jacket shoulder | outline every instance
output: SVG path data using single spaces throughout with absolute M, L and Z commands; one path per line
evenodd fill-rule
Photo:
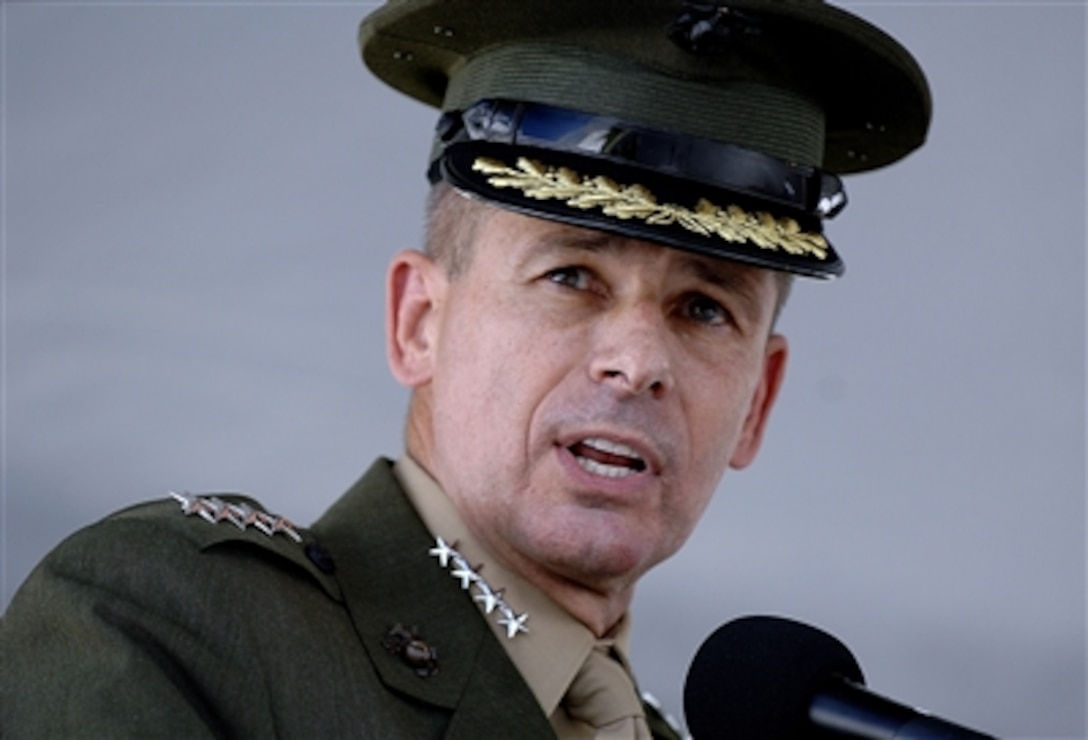
M 336 600 L 342 599 L 338 584 L 333 576 L 335 566 L 324 547 L 310 530 L 298 527 L 285 517 L 269 512 L 255 499 L 241 494 L 209 494 L 171 493 L 170 497 L 138 504 L 121 510 L 71 536 L 46 557 L 42 566 L 81 570 L 91 562 L 141 564 L 154 568 L 162 567 L 195 568 L 199 571 L 202 556 L 231 551 L 240 555 L 250 569 L 290 570 L 303 573 Z
M 57 737 L 90 736 L 272 736 L 282 718 L 265 710 L 272 702 L 286 707 L 283 714 L 313 719 L 326 704 L 307 687 L 274 678 L 293 674 L 320 675 L 324 666 L 335 665 L 360 686 L 358 650 L 349 642 L 353 633 L 338 585 L 317 550 L 321 546 L 312 533 L 270 513 L 251 498 L 233 495 L 179 496 L 127 508 L 72 534 L 41 561 L 12 599 L 0 624 L 4 684 L 13 686 L 0 708 L 0 723 L 27 736 Z

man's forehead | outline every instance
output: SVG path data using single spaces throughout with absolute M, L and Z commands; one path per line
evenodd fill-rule
M 533 253 L 541 254 L 551 250 L 576 252 L 629 254 L 635 252 L 649 253 L 660 257 L 661 266 L 670 274 L 693 278 L 724 289 L 754 291 L 759 285 L 772 283 L 774 273 L 770 270 L 721 257 L 700 254 L 668 245 L 592 228 L 588 228 L 516 213 L 503 208 L 489 207 L 493 215 L 502 214 L 501 219 L 514 219 L 518 221 L 514 228 L 533 240 Z

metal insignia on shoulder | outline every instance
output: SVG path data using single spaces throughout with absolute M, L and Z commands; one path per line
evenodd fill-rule
M 297 543 L 301 543 L 302 539 L 292 522 L 283 517 L 256 509 L 244 503 L 229 503 L 216 496 L 202 496 L 171 491 L 170 496 L 180 503 L 182 512 L 187 516 L 198 515 L 210 523 L 216 524 L 225 521 L 233 524 L 243 531 L 252 526 L 271 538 L 278 533 L 282 533 Z

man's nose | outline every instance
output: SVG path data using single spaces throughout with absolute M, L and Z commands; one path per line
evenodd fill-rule
M 671 341 L 666 320 L 656 308 L 644 305 L 613 309 L 598 325 L 590 366 L 593 381 L 607 384 L 619 394 L 636 395 L 648 392 L 656 398 L 663 396 L 674 384 L 671 356 Z

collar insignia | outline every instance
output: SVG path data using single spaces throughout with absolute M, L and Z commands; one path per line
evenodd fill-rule
M 397 622 L 387 633 L 382 642 L 383 647 L 391 653 L 400 657 L 403 662 L 414 670 L 419 677 L 426 678 L 439 672 L 437 650 L 428 644 L 419 633 L 417 627 L 413 626 L 409 627 Z
M 429 555 L 437 559 L 440 567 L 448 570 L 450 575 L 458 579 L 462 590 L 473 592 L 473 600 L 480 603 L 486 616 L 496 612 L 500 615 L 496 623 L 505 628 L 507 638 L 511 639 L 522 633 L 527 633 L 529 629 L 526 624 L 529 614 L 517 614 L 503 598 L 503 589 L 494 589 L 479 573 L 483 566 L 472 567 L 469 563 L 456 549 L 456 542 L 451 545 L 445 542 L 443 538 L 437 536 L 435 546 L 428 551 Z

